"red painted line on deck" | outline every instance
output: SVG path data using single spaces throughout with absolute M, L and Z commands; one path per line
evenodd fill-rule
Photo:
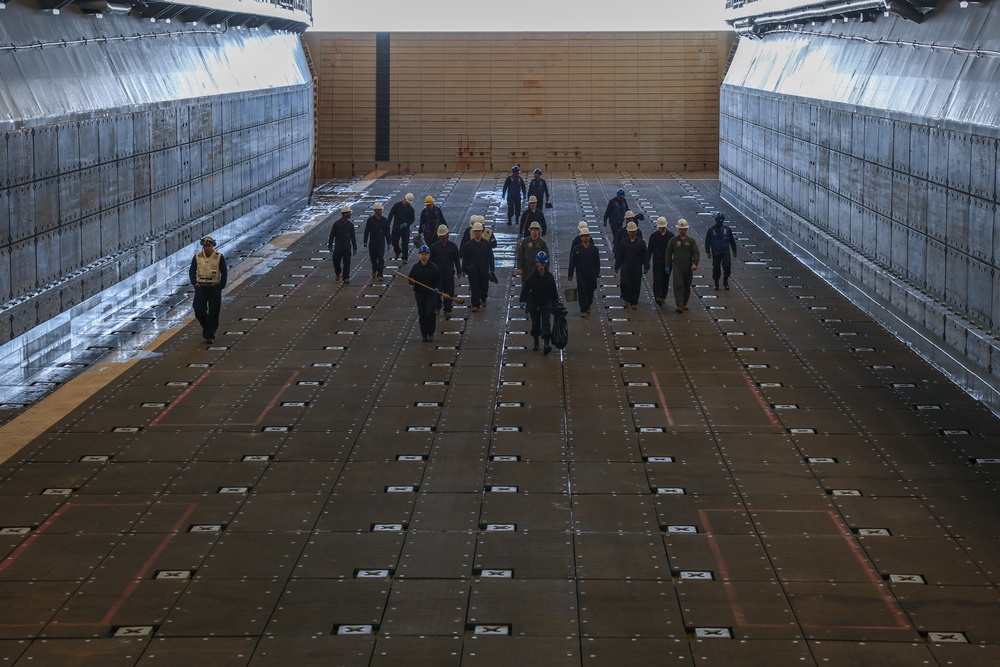
M 168 406 L 154 419 L 150 422 L 149 427 L 153 427 L 157 425 L 185 398 L 194 390 L 196 386 L 206 379 L 212 371 L 208 369 L 195 381 L 190 385 Z
M 263 422 L 266 416 L 274 407 L 280 399 L 300 373 L 300 371 L 294 371 L 289 378 L 259 415 L 253 424 L 255 426 L 260 426 Z
M 769 420 L 772 426 L 781 426 L 781 424 L 777 417 L 759 390 L 753 382 L 748 373 L 743 372 L 742 375 L 748 386 L 751 390 L 760 406 Z
M 853 535 L 839 515 L 832 511 L 814 510 L 753 510 L 757 513 L 795 513 L 824 514 L 830 518 L 865 574 L 877 591 L 887 609 L 896 621 L 895 625 L 883 626 L 861 625 L 827 625 L 800 623 L 802 628 L 865 630 L 910 630 L 911 627 L 898 603 L 887 590 L 881 578 L 866 558 Z M 717 510 L 699 510 L 699 515 L 708 538 L 711 551 L 722 581 L 729 581 L 729 571 L 721 552 L 715 540 L 708 517 L 708 512 L 739 512 L 742 510 Z M 787 627 L 782 625 L 746 623 L 742 607 L 731 593 L 731 589 L 727 585 L 726 589 L 738 627 L 758 628 Z M 778 582 L 782 579 L 778 574 Z
M 140 583 L 147 575 L 173 539 L 183 528 L 186 522 L 197 508 L 197 504 L 188 504 L 187 510 L 175 524 L 136 574 L 123 592 L 101 620 L 100 625 L 108 625 L 128 600 Z
M 672 427 L 676 425 L 675 424 L 670 411 L 663 391 L 656 372 L 652 372 L 651 374 L 662 408 L 667 420 L 668 425 Z
M 0 564 L 0 573 L 11 566 L 47 529 L 51 527 L 54 522 L 74 505 L 68 503 L 61 506 L 46 519 L 39 528 L 35 530 L 6 558 Z

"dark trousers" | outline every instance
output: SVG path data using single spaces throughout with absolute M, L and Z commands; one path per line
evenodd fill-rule
M 397 256 L 402 256 L 403 260 L 408 260 L 409 252 L 409 242 L 408 231 L 399 229 L 392 234 L 391 241 L 394 253 Z
M 663 261 L 652 261 L 653 285 L 653 290 L 654 298 L 662 299 L 666 299 L 668 291 L 669 281 L 669 277 L 665 271 L 665 265 Z
M 436 295 L 431 291 L 421 287 L 414 291 L 418 313 L 419 325 L 422 337 L 430 336 L 434 334 L 436 325 L 435 308 Z
M 713 281 L 718 285 L 720 275 L 724 277 L 724 281 L 728 283 L 729 278 L 731 274 L 731 255 L 728 251 L 724 253 L 713 253 L 712 262 L 713 260 L 713 269 L 712 273 Z
M 674 269 L 672 274 L 675 302 L 677 306 L 687 305 L 690 296 L 693 276 L 693 271 L 688 267 L 683 269 Z
M 611 232 L 611 246 L 612 250 L 616 246 L 618 237 L 623 226 L 621 222 L 609 221 Z
M 547 303 L 537 307 L 533 306 L 529 308 L 529 312 L 532 324 L 530 334 L 537 339 L 540 335 L 547 343 L 551 338 L 552 316 L 552 303 Z
M 384 273 L 385 263 L 384 254 L 385 256 L 384 247 L 369 247 L 369 254 L 371 263 L 372 271 L 376 273 L 380 277 L 382 277 Z
M 335 272 L 338 275 L 344 274 L 344 277 L 349 277 L 351 265 L 351 260 L 352 252 L 350 248 L 344 249 L 335 247 L 332 256 Z M 341 269 L 343 265 L 343 272 Z
M 471 294 L 471 306 L 475 308 L 480 306 L 482 302 L 486 300 L 488 295 L 489 281 L 489 274 L 485 272 L 474 272 L 469 274 L 469 279 Z
M 629 268 L 623 267 L 620 272 L 620 286 L 622 299 L 633 304 L 637 303 L 640 295 L 642 282 L 642 272 L 641 268 Z
M 202 328 L 203 338 L 214 338 L 218 328 L 221 308 L 222 288 L 217 286 L 207 286 L 205 287 L 196 287 L 193 302 L 194 315 Z
M 594 300 L 594 296 L 597 286 L 597 277 L 588 275 L 581 273 L 577 273 L 577 295 L 580 311 L 585 312 L 590 310 Z
M 454 273 L 442 272 L 441 277 L 441 284 L 440 291 L 448 294 L 454 296 L 455 292 L 455 278 Z M 450 313 L 453 307 L 453 303 L 452 299 L 446 299 L 437 294 L 436 303 L 436 310 L 442 310 L 446 313 Z
M 511 219 L 513 218 L 520 221 L 521 213 L 521 199 L 508 198 L 507 203 L 507 224 L 511 224 Z

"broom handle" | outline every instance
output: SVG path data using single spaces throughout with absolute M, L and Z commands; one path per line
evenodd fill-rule
M 400 272 L 393 270 L 392 273 L 405 278 L 410 282 L 425 288 L 431 291 L 435 289 Z M 451 300 L 455 303 L 460 304 L 464 303 L 464 299 L 450 295 L 444 292 L 438 292 L 443 297 Z

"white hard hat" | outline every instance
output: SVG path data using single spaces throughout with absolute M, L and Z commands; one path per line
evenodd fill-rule
M 668 226 L 668 222 L 666 218 L 662 216 L 661 216 L 657 218 L 656 222 L 656 226 L 659 228 L 665 228 Z
M 351 206 L 344 204 L 341 209 L 341 213 L 351 213 L 352 211 Z
M 583 226 L 579 228 L 579 235 L 581 236 L 585 235 L 589 236 L 591 233 L 588 226 L 585 223 Z
M 378 203 L 378 202 L 374 204 L 373 209 L 376 210 L 381 210 L 384 208 L 383 207 L 382 203 Z
M 679 219 L 677 223 L 677 229 L 687 229 L 690 227 L 689 226 L 688 222 L 684 219 Z
M 541 226 L 539 222 L 535 221 L 536 222 L 532 222 L 529 226 L 529 229 L 541 229 Z
M 538 201 L 536 196 L 533 195 L 528 198 L 528 203 L 537 203 L 537 201 Z
M 483 231 L 484 228 L 482 223 L 478 222 L 475 222 L 472 226 L 472 230 L 473 232 L 478 231 Z
M 449 228 L 445 225 L 443 224 L 438 226 L 437 231 L 437 235 L 439 236 L 443 236 L 448 235 L 449 231 Z
M 414 195 L 411 193 L 407 193 L 404 197 L 405 201 L 412 203 L 414 199 Z
M 628 219 L 635 218 L 635 215 L 633 211 L 629 210 L 628 209 L 625 213 L 625 218 Z
M 588 224 L 586 221 L 582 221 L 578 223 L 578 230 L 588 229 Z
M 469 219 L 469 223 L 470 227 L 475 223 L 478 221 L 478 215 L 471 215 Z
M 629 222 L 626 226 L 626 228 L 625 228 L 627 232 L 633 232 L 638 230 L 638 226 L 633 222 Z
M 479 215 L 476 216 L 476 221 L 484 224 L 485 226 L 485 216 Z

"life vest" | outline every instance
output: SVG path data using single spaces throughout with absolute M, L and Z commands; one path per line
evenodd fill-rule
M 221 282 L 220 263 L 222 256 L 219 252 L 214 252 L 210 257 L 205 255 L 204 251 L 196 253 L 197 281 L 200 285 L 211 286 L 217 285 Z

